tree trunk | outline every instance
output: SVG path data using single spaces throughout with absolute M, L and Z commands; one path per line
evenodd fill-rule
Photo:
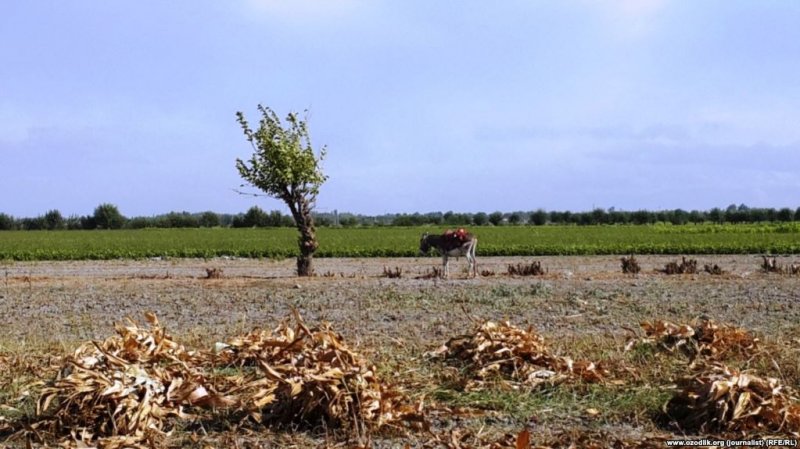
M 318 247 L 318 243 L 316 239 L 314 223 L 309 202 L 301 196 L 296 198 L 291 202 L 287 201 L 300 235 L 298 239 L 300 254 L 297 259 L 297 272 L 298 276 L 309 276 L 313 275 L 313 255 Z

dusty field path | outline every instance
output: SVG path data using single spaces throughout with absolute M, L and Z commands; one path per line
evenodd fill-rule
M 245 259 L 182 259 L 137 261 L 0 263 L 0 320 L 6 337 L 24 341 L 55 340 L 66 342 L 108 335 L 113 322 L 127 316 L 138 318 L 147 310 L 153 311 L 176 332 L 223 334 L 272 323 L 295 306 L 310 320 L 327 319 L 359 339 L 372 334 L 386 339 L 399 338 L 426 342 L 464 327 L 468 314 L 489 319 L 507 318 L 531 324 L 541 332 L 614 332 L 621 325 L 635 326 L 642 319 L 658 318 L 684 320 L 703 315 L 757 329 L 781 329 L 795 326 L 800 316 L 800 278 L 760 273 L 758 256 L 695 256 L 700 266 L 706 263 L 717 264 L 727 272 L 719 277 L 706 274 L 668 276 L 654 271 L 677 259 L 673 256 L 639 256 L 642 273 L 636 276 L 622 274 L 618 256 L 518 258 L 479 258 L 479 270 L 496 274 L 466 280 L 463 260 L 453 262 L 453 274 L 449 280 L 423 279 L 439 263 L 437 258 L 355 259 L 316 259 L 317 277 L 303 279 L 293 276 L 293 260 L 278 261 Z M 534 277 L 512 277 L 505 274 L 509 264 L 528 263 L 538 259 L 548 274 Z M 401 270 L 402 278 L 392 280 L 383 276 L 383 269 Z M 222 269 L 221 279 L 206 279 L 208 268 Z

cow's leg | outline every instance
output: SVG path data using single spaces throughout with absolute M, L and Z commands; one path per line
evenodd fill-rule
M 443 263 L 442 278 L 446 279 L 447 277 L 448 279 L 448 268 L 449 262 L 447 254 L 443 254 Z

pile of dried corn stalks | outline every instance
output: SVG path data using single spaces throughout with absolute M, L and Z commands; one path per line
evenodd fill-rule
M 57 377 L 42 390 L 37 405 L 37 421 L 23 431 L 30 437 L 51 434 L 66 447 L 152 447 L 160 444 L 178 420 L 192 419 L 222 410 L 229 414 L 247 416 L 260 423 L 284 423 L 296 426 L 354 426 L 358 431 L 406 421 L 422 422 L 421 406 L 410 405 L 403 394 L 381 383 L 365 360 L 346 346 L 341 337 L 326 325 L 310 329 L 295 311 L 293 317 L 285 320 L 273 331 L 257 330 L 224 343 L 217 343 L 213 352 L 188 351 L 169 336 L 153 314 L 146 314 L 151 327 L 143 329 L 130 320 L 116 326 L 117 334 L 101 342 L 90 342 L 81 346 L 66 360 Z
M 473 334 L 453 338 L 431 355 L 457 360 L 466 363 L 471 375 L 465 386 L 469 390 L 482 389 L 487 381 L 497 379 L 504 383 L 512 385 L 520 384 L 532 386 L 542 383 L 562 381 L 568 378 L 578 378 L 588 382 L 596 382 L 601 380 L 608 374 L 603 368 L 592 362 L 586 361 L 574 361 L 570 358 L 551 354 L 542 337 L 529 329 L 523 330 L 507 322 L 499 323 L 487 321 L 478 326 Z
M 404 396 L 382 384 L 365 360 L 346 346 L 342 338 L 326 324 L 312 329 L 307 326 L 295 311 L 293 328 L 289 319 L 284 320 L 274 331 L 257 330 L 224 344 L 217 344 L 214 366 L 258 366 L 258 376 L 245 376 L 227 391 L 236 395 L 239 406 L 258 422 L 308 424 L 324 422 L 329 425 L 360 425 L 379 426 L 407 419 L 420 421 L 416 408 L 402 404 Z
M 188 418 L 182 409 L 209 396 L 202 384 L 202 376 L 191 367 L 196 356 L 175 343 L 159 324 L 155 316 L 148 313 L 147 318 L 151 325 L 151 329 L 142 329 L 130 320 L 116 326 L 117 334 L 101 343 L 89 342 L 82 345 L 66 360 L 55 380 L 43 389 L 37 403 L 37 416 L 41 417 L 35 428 L 49 431 L 58 436 L 71 435 L 73 439 L 88 445 L 97 434 L 99 444 L 109 448 L 130 446 L 141 443 L 151 445 L 163 437 L 165 424 L 172 417 Z
M 653 322 L 646 321 L 639 324 L 645 333 L 645 337 L 640 339 L 630 339 L 625 349 L 629 349 L 638 344 L 656 344 L 660 347 L 671 352 L 681 350 L 694 359 L 699 356 L 712 360 L 718 360 L 730 354 L 750 356 L 757 350 L 759 339 L 746 330 L 727 324 L 718 324 L 711 320 L 700 320 L 693 323 L 680 325 L 661 320 L 657 320 Z
M 780 432 L 797 434 L 800 430 L 800 406 L 796 393 L 773 378 L 763 378 L 733 370 L 721 364 L 712 364 L 694 375 L 681 381 L 682 390 L 665 405 L 665 413 L 684 430 L 699 431 Z

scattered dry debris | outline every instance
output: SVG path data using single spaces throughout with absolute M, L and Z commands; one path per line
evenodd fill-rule
M 766 273 L 784 273 L 784 267 L 778 263 L 775 257 L 762 256 L 763 260 L 761 267 L 762 271 Z
M 486 269 L 480 271 L 480 273 L 482 277 L 492 277 L 496 275 L 495 271 Z
M 712 275 L 721 275 L 725 273 L 717 264 L 712 265 L 706 264 L 704 266 L 704 271 Z
M 608 374 L 602 366 L 589 361 L 574 361 L 568 357 L 557 356 L 550 353 L 542 337 L 529 329 L 523 330 L 507 322 L 499 323 L 487 321 L 478 326 L 474 333 L 453 338 L 431 355 L 458 360 L 467 364 L 471 376 L 466 382 L 465 389 L 472 390 L 482 389 L 487 381 L 498 379 L 503 383 L 533 385 L 558 382 L 571 378 L 577 378 L 587 382 L 599 382 Z
M 426 272 L 421 275 L 416 277 L 415 279 L 437 279 L 442 278 L 443 274 L 443 269 L 438 267 L 431 267 L 430 269 L 426 270 Z
M 641 270 L 640 266 L 638 262 L 632 254 L 628 257 L 621 257 L 622 272 L 626 274 L 638 274 Z
M 145 279 L 150 280 L 148 279 L 157 280 L 166 280 L 173 279 L 173 275 L 167 270 L 163 275 L 155 274 L 142 274 L 134 276 L 132 277 L 139 279 Z
M 447 434 L 434 435 L 434 439 L 421 446 L 425 449 L 543 449 L 565 448 L 604 449 L 611 447 L 618 449 L 662 449 L 668 437 L 662 434 L 658 435 L 645 434 L 638 439 L 623 440 L 609 431 L 588 431 L 584 429 L 572 431 L 564 431 L 551 434 L 535 445 L 533 441 L 537 431 L 535 424 L 532 429 L 525 429 L 515 434 L 511 433 L 490 439 L 469 429 L 452 429 Z
M 759 340 L 746 330 L 727 324 L 718 324 L 711 320 L 700 320 L 693 323 L 680 325 L 661 320 L 657 320 L 652 323 L 648 321 L 642 322 L 640 325 L 645 332 L 646 336 L 640 339 L 630 339 L 626 346 L 627 351 L 637 344 L 656 344 L 660 347 L 671 352 L 680 350 L 690 356 L 694 360 L 698 355 L 710 360 L 719 360 L 732 353 L 747 356 L 755 353 Z
M 536 276 L 545 274 L 545 270 L 542 269 L 541 262 L 535 261 L 530 264 L 526 265 L 519 263 L 515 265 L 509 263 L 507 271 L 509 275 L 528 276 Z
M 666 405 L 664 410 L 671 421 L 683 431 L 698 431 L 702 433 L 716 431 L 800 433 L 800 406 L 796 393 L 777 379 L 760 377 L 731 369 L 721 364 L 713 364 L 680 382 L 679 386 L 680 390 Z
M 693 259 L 687 261 L 685 257 L 682 257 L 681 263 L 674 262 L 670 262 L 666 264 L 662 272 L 669 275 L 678 274 L 695 274 L 698 272 L 697 265 L 697 261 Z
M 206 274 L 206 279 L 219 279 L 223 277 L 223 270 L 220 268 L 213 267 L 215 268 L 206 268 L 207 276 Z
M 402 269 L 399 267 L 395 267 L 393 270 L 388 268 L 385 265 L 383 268 L 383 277 L 390 278 L 401 278 L 402 276 Z

